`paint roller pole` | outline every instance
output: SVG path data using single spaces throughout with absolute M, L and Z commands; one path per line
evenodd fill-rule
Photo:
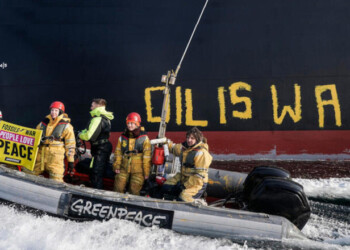
M 196 30 L 199 23 L 209 0 L 206 1 L 203 7 L 200 15 L 193 30 L 179 63 L 175 71 L 168 71 L 166 75 L 162 75 L 161 82 L 166 84 L 163 92 L 164 96 L 163 100 L 161 118 L 159 130 L 158 134 L 158 138 L 165 138 L 166 126 L 166 119 L 169 113 L 170 97 L 170 85 L 175 85 L 176 78 L 179 72 L 180 68 L 188 49 Z M 155 146 L 153 151 L 152 164 L 153 162 L 152 170 L 152 174 L 156 173 L 155 172 L 155 168 L 157 169 L 156 174 L 160 174 L 160 175 L 164 174 L 164 164 L 169 153 L 167 146 L 164 148 L 165 141 L 164 143 L 160 143 Z M 160 165 L 160 161 L 157 161 L 157 159 L 161 159 L 163 161 Z M 167 155 L 163 152 L 166 151 Z
M 173 71 L 169 71 L 168 70 L 167 75 L 162 75 L 161 82 L 165 84 L 165 88 L 163 92 L 164 96 L 162 109 L 160 126 L 159 129 L 158 138 L 162 138 L 165 137 L 166 127 L 166 118 L 168 114 L 169 105 L 170 97 L 170 85 L 175 85 L 176 78 L 181 67 L 183 61 L 188 49 L 196 30 L 204 12 L 206 8 L 207 4 L 209 0 L 206 0 L 199 17 L 193 30 L 189 40 L 187 44 L 183 54 L 177 67 L 175 72 Z

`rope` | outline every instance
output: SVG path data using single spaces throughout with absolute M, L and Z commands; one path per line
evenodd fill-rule
M 189 46 L 196 30 L 199 23 L 206 8 L 207 4 L 209 0 L 206 0 L 206 1 L 203 7 L 200 15 L 195 26 L 193 31 L 187 44 L 185 50 L 179 63 L 175 72 L 175 76 L 176 76 L 181 66 L 183 60 L 187 52 Z

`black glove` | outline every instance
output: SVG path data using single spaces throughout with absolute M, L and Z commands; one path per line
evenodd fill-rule
M 187 188 L 180 182 L 179 181 L 176 185 L 176 189 L 180 192 L 181 192 L 185 189 Z
M 69 172 L 73 171 L 74 167 L 74 163 L 72 162 L 68 162 L 68 172 Z

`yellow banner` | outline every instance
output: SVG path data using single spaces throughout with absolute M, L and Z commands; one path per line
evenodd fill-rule
M 24 127 L 4 121 L 0 121 L 0 162 L 16 165 L 23 166 L 30 170 L 33 170 L 36 158 L 41 137 L 42 131 L 40 130 Z

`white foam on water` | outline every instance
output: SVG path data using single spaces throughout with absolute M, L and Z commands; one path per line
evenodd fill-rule
M 312 213 L 310 219 L 303 229 L 302 232 L 309 238 L 329 244 L 334 247 L 336 244 L 339 248 L 346 249 L 350 249 L 350 229 L 349 220 L 343 221 L 338 218 L 334 218 L 332 214 L 338 211 L 332 211 L 332 204 L 327 204 L 326 202 L 325 206 L 329 206 L 330 211 L 325 211 L 326 215 Z M 318 198 L 332 200 L 344 200 L 349 202 L 350 198 L 350 178 L 331 178 L 327 179 L 292 179 L 302 185 L 306 194 L 310 198 Z M 350 210 L 347 206 L 342 209 Z
M 350 248 L 350 227 L 348 223 L 335 220 L 331 218 L 327 218 L 313 214 L 311 214 L 311 218 L 305 226 L 302 231 L 307 237 L 315 240 L 334 245 L 338 245 Z
M 316 197 L 332 199 L 350 199 L 350 178 L 340 178 L 318 179 L 304 179 L 296 178 L 292 180 L 297 182 L 303 186 L 305 194 L 309 197 Z
M 218 249 L 222 250 L 231 249 L 256 249 L 237 244 L 225 239 L 213 239 L 205 237 L 180 234 L 170 230 L 155 228 L 145 228 L 131 222 L 115 219 L 104 222 L 97 221 L 85 222 L 78 222 L 56 218 L 46 215 L 38 217 L 30 213 L 19 211 L 10 206 L 0 205 L 0 249 L 20 250 L 25 249 L 31 250 L 42 249 L 68 250 L 75 249 L 144 249 L 190 249 Z M 309 239 L 314 240 L 307 243 L 307 248 L 320 249 L 350 249 L 350 227 L 348 223 L 323 216 L 312 214 L 310 219 L 302 231 Z M 331 179 L 293 179 L 304 186 L 304 190 L 309 197 L 325 197 L 337 199 L 341 198 L 350 199 L 350 178 L 340 179 L 333 178 Z M 296 245 L 305 246 L 306 242 L 300 241 Z
M 106 250 L 125 249 L 208 249 L 218 249 L 222 250 L 231 249 L 253 249 L 246 246 L 239 245 L 225 239 L 212 239 L 204 237 L 179 234 L 170 230 L 155 228 L 145 228 L 131 222 L 115 219 L 104 222 L 97 221 L 85 222 L 76 222 L 52 217 L 45 215 L 40 217 L 24 212 L 19 212 L 13 208 L 4 205 L 0 205 L 0 249 L 16 250 L 29 249 L 65 250 L 72 249 L 102 249 Z

